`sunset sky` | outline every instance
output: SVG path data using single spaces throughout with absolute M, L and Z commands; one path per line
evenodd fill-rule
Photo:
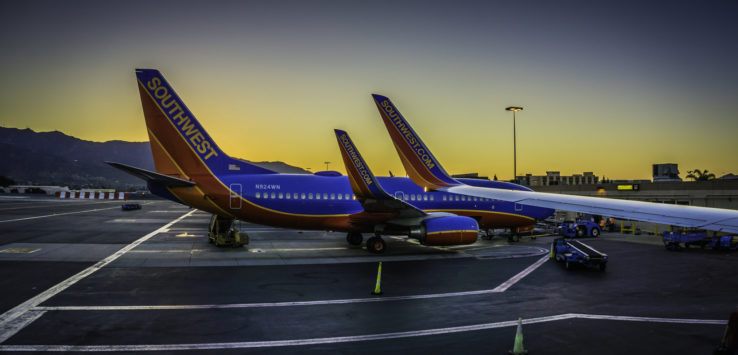
M 503 108 L 516 104 L 525 107 L 517 116 L 518 172 L 540 175 L 551 169 L 567 175 L 587 171 L 614 179 L 649 179 L 652 163 L 678 163 L 683 177 L 693 168 L 708 169 L 719 176 L 738 169 L 738 1 L 416 1 L 0 1 L 0 125 L 42 131 L 57 130 L 86 140 L 148 140 L 136 84 L 134 68 L 158 68 L 222 149 L 230 155 L 255 161 L 280 161 L 316 171 L 325 169 L 324 161 L 331 161 L 330 169 L 344 172 L 333 128 L 347 130 L 376 175 L 405 173 L 369 94 L 378 93 L 390 97 L 450 173 L 477 172 L 502 179 L 513 178 L 512 115 Z

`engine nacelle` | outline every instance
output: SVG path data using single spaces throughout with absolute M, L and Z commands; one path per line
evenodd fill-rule
M 470 244 L 476 242 L 478 235 L 479 228 L 476 220 L 472 218 L 464 216 L 445 216 L 443 217 L 433 218 L 423 221 L 423 232 L 418 238 L 423 245 L 453 245 Z

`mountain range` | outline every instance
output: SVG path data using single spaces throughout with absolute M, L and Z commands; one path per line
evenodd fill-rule
M 89 141 L 70 136 L 58 131 L 48 132 L 36 132 L 30 129 L 21 129 L 0 127 L 0 148 L 3 153 L 0 159 L 0 175 L 11 179 L 20 185 L 51 185 L 68 186 L 72 188 L 105 188 L 128 189 L 142 188 L 146 184 L 141 180 L 122 172 L 104 163 L 104 161 L 113 161 L 155 171 L 149 142 L 130 142 L 117 140 L 104 142 Z M 273 162 L 252 162 L 245 160 L 251 163 L 281 173 L 310 173 L 309 171 L 277 161 Z

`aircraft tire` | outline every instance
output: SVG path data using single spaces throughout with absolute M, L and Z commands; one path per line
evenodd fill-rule
M 375 236 L 370 238 L 366 241 L 366 246 L 368 251 L 372 253 L 379 254 L 383 253 L 384 252 L 386 248 L 386 244 L 384 240 L 380 237 Z
M 362 244 L 363 239 L 362 235 L 359 233 L 353 232 L 351 232 L 347 234 L 347 241 L 350 245 L 354 246 L 358 246 Z
M 597 228 L 593 228 L 590 233 L 592 237 L 593 237 L 597 238 L 600 234 L 600 230 Z

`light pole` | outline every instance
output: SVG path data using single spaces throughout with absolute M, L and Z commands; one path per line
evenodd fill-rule
M 512 106 L 504 108 L 508 111 L 512 111 L 513 113 L 513 127 L 514 149 L 514 176 L 513 180 L 516 184 L 517 182 L 516 161 L 516 122 L 515 124 L 516 118 L 516 112 L 518 111 L 522 111 L 523 109 L 522 107 Z
M 329 168 L 329 164 L 332 162 L 326 161 L 323 163 L 326 164 L 326 172 Z

